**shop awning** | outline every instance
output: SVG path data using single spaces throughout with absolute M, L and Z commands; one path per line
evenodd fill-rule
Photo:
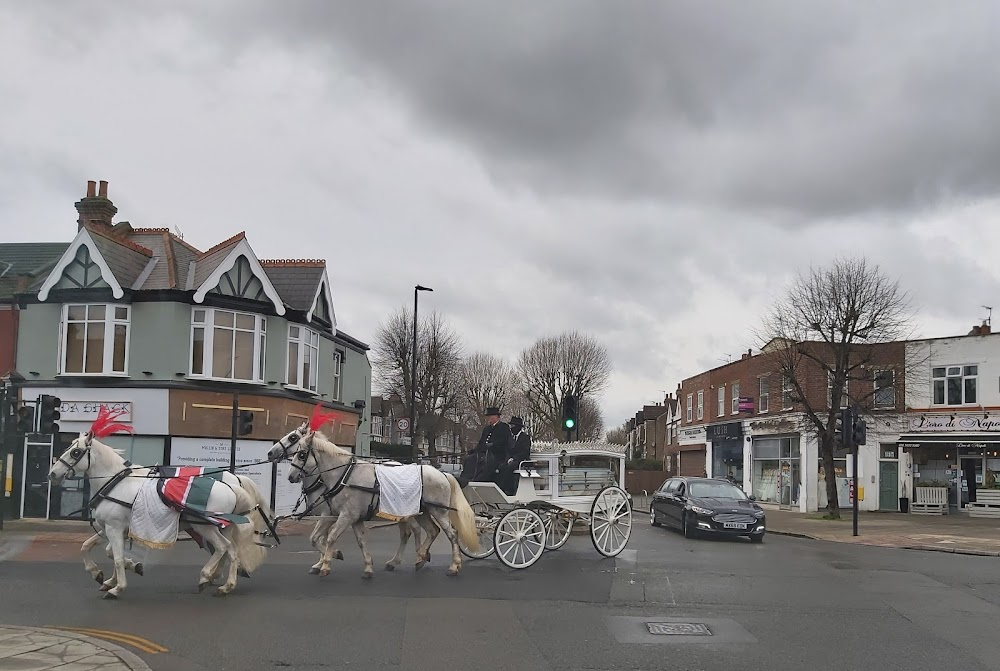
M 942 433 L 901 434 L 897 443 L 904 448 L 918 448 L 922 445 L 960 444 L 965 445 L 988 444 L 995 445 L 1000 444 L 1000 434 L 978 434 L 950 432 Z

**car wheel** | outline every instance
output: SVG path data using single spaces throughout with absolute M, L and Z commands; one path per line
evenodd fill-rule
M 654 511 L 651 506 L 650 515 L 650 521 L 651 525 L 655 527 L 659 527 L 660 525 L 656 518 L 655 511 Z
M 690 539 L 695 537 L 695 530 L 691 527 L 689 514 L 685 513 L 682 516 L 682 530 L 685 537 Z
M 752 543 L 762 543 L 764 538 L 764 532 L 757 534 L 751 534 L 750 539 Z

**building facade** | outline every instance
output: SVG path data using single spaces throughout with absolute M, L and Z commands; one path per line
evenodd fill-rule
M 27 517 L 63 517 L 81 507 L 89 495 L 84 481 L 71 481 L 51 491 L 45 478 L 51 459 L 92 422 L 102 404 L 124 412 L 121 420 L 132 425 L 135 435 L 114 436 L 106 440 L 138 465 L 169 464 L 227 467 L 230 459 L 233 405 L 253 413 L 252 431 L 236 442 L 236 464 L 254 464 L 245 468 L 280 511 L 298 496 L 287 482 L 287 466 L 262 463 L 272 442 L 309 418 L 316 403 L 337 414 L 326 429 L 337 443 L 366 456 L 370 437 L 369 402 L 371 371 L 365 344 L 339 330 L 324 260 L 259 260 L 243 232 L 203 252 L 167 230 L 134 228 L 127 222 L 112 222 L 117 210 L 107 196 L 107 184 L 90 182 L 86 196 L 75 204 L 79 213 L 76 235 L 49 271 L 17 293 L 18 314 L 16 366 L 22 377 L 20 399 L 30 402 L 45 393 L 62 399 L 57 436 L 30 436 L 14 463 L 19 482 L 16 512 Z

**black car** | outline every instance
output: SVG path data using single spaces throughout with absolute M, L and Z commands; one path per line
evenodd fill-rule
M 747 536 L 755 543 L 762 543 L 766 528 L 764 510 L 740 489 L 727 480 L 706 478 L 677 477 L 668 479 L 654 494 L 650 506 L 651 525 L 656 526 L 664 525 L 679 528 L 688 539 L 701 533 L 724 535 Z

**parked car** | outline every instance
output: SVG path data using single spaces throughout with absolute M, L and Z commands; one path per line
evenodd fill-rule
M 654 494 L 650 504 L 650 521 L 653 526 L 663 525 L 680 529 L 686 537 L 691 538 L 701 533 L 723 535 L 748 536 L 752 542 L 759 543 L 763 541 L 766 528 L 765 512 L 754 500 L 726 479 L 675 477 L 666 480 Z

